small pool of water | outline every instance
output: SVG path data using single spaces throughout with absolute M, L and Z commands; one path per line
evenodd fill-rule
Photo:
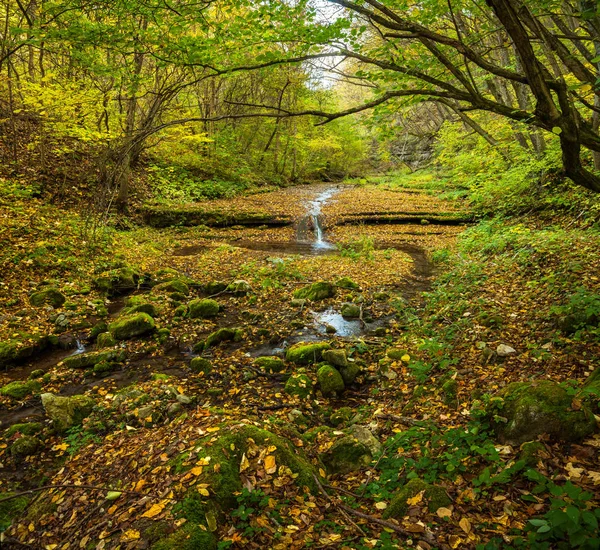
M 340 336 L 358 336 L 364 333 L 364 329 L 360 320 L 358 319 L 346 319 L 339 313 L 332 309 L 321 312 L 313 312 L 315 327 L 320 334 L 327 334 L 326 329 L 328 324 L 336 329 L 335 335 Z

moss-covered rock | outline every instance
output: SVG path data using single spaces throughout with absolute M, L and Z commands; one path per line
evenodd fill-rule
M 80 424 L 91 412 L 96 403 L 91 397 L 80 395 L 69 397 L 58 396 L 51 393 L 46 393 L 41 396 L 42 402 L 46 415 L 52 420 L 54 428 L 59 432 L 63 432 L 72 426 Z
M 55 336 L 43 336 L 32 334 L 24 334 L 20 339 L 16 339 L 3 342 L 0 342 L 0 367 L 17 364 L 27 360 L 48 348 L 60 344 L 60 339 Z
M 442 386 L 442 391 L 444 403 L 449 406 L 456 406 L 458 402 L 457 398 L 458 394 L 458 384 L 456 380 L 451 378 L 445 382 Z
M 36 369 L 30 373 L 28 377 L 28 380 L 37 380 L 43 378 L 46 373 L 43 369 Z
M 350 407 L 343 407 L 333 412 L 330 416 L 330 421 L 333 426 L 338 427 L 348 423 L 354 415 L 354 410 Z
M 139 274 L 131 268 L 127 267 L 123 267 L 121 268 L 112 270 L 102 274 L 93 281 L 95 287 L 102 292 L 106 292 L 109 296 L 113 296 L 129 292 L 136 289 L 140 278 Z
M 196 525 L 190 523 L 185 525 L 166 537 L 159 540 L 152 546 L 152 550 L 216 550 L 218 545 L 218 541 L 215 535 L 209 531 L 205 531 Z
M 65 303 L 66 299 L 65 295 L 55 288 L 46 288 L 42 290 L 34 293 L 30 295 L 29 300 L 32 306 L 37 307 L 48 305 L 55 307 L 60 307 Z
M 98 335 L 96 343 L 97 347 L 100 348 L 112 347 L 116 345 L 116 341 L 113 337 L 109 332 L 103 332 Z
M 322 358 L 323 351 L 330 349 L 330 345 L 326 342 L 310 343 L 309 344 L 301 342 L 289 347 L 286 353 L 286 360 L 296 364 L 303 365 L 319 362 Z
M 521 445 L 520 452 L 518 458 L 519 460 L 523 460 L 528 467 L 533 468 L 537 465 L 541 457 L 546 452 L 545 446 L 541 442 L 537 441 L 530 441 Z
M 10 451 L 12 457 L 17 460 L 36 454 L 43 445 L 39 439 L 33 436 L 24 435 L 11 444 Z
M 384 519 L 394 518 L 400 520 L 405 516 L 409 508 L 408 500 L 423 492 L 423 502 L 427 504 L 428 511 L 434 514 L 439 508 L 449 506 L 452 502 L 443 488 L 439 486 L 428 484 L 420 479 L 416 478 L 409 481 L 398 491 L 385 511 L 383 515 Z
M 285 371 L 285 365 L 282 359 L 278 357 L 274 356 L 263 356 L 255 359 L 254 364 L 257 367 L 267 372 L 274 373 L 279 373 Z
M 161 294 L 178 293 L 186 296 L 189 295 L 189 288 L 187 284 L 183 281 L 179 279 L 174 279 L 157 285 L 153 287 L 152 292 L 156 294 Z
M 203 373 L 206 375 L 211 374 L 213 367 L 209 360 L 201 357 L 196 357 L 191 360 L 190 364 L 190 368 L 192 372 L 199 373 Z
M 238 342 L 243 339 L 243 331 L 238 328 L 232 328 L 224 327 L 212 333 L 208 336 L 204 342 L 204 349 L 208 349 L 210 347 L 218 344 L 224 342 L 229 341 Z
M 227 289 L 228 285 L 227 283 L 220 281 L 211 281 L 204 286 L 204 291 L 208 296 L 212 296 L 223 292 Z
M 407 351 L 403 349 L 397 348 L 388 348 L 386 352 L 387 356 L 391 359 L 395 361 L 399 361 L 404 357 L 407 355 Z
M 572 409 L 573 397 L 569 395 L 566 389 L 554 382 L 546 380 L 529 383 L 519 382 L 510 384 L 499 394 L 500 400 L 492 400 L 488 412 L 496 432 L 502 441 L 517 444 L 536 439 L 539 435 L 548 434 L 553 440 L 573 442 L 580 441 L 595 431 L 596 425 L 594 417 L 590 409 L 585 404 L 578 410 Z
M 339 367 L 344 367 L 348 366 L 348 361 L 346 351 L 342 349 L 329 349 L 322 352 L 322 356 L 323 360 L 334 366 Z
M 158 342 L 162 345 L 164 345 L 168 340 L 170 338 L 171 332 L 168 328 L 162 328 L 157 330 L 156 335 Z
M 12 399 L 21 400 L 28 396 L 40 391 L 41 385 L 37 380 L 29 380 L 27 381 L 13 381 L 0 388 L 0 395 L 12 398 Z
M 369 465 L 373 458 L 371 451 L 368 446 L 351 435 L 348 435 L 336 441 L 330 449 L 321 456 L 323 462 L 329 474 L 343 474 L 359 470 Z
M 353 362 L 344 367 L 337 367 L 340 373 L 345 385 L 349 385 L 355 382 L 356 379 L 361 372 L 361 368 Z
M 300 397 L 300 398 L 304 399 L 310 396 L 312 392 L 312 380 L 306 374 L 298 373 L 290 376 L 287 381 L 284 390 L 287 394 Z
M 68 368 L 77 369 L 91 368 L 98 363 L 102 362 L 121 361 L 125 359 L 125 352 L 120 350 L 106 350 L 104 351 L 98 351 L 78 354 L 69 356 L 63 360 L 64 366 Z
M 18 433 L 29 436 L 34 435 L 42 431 L 43 427 L 40 422 L 32 422 L 28 423 L 18 423 L 11 426 L 5 431 L 4 436 L 6 438 L 12 437 L 14 434 Z
M 306 299 L 312 301 L 318 301 L 333 297 L 335 294 L 335 287 L 330 282 L 320 281 L 297 290 L 293 294 L 293 298 Z
M 360 306 L 354 304 L 348 303 L 344 303 L 341 308 L 341 315 L 345 318 L 351 319 L 354 318 L 359 318 L 361 314 Z
M 346 388 L 342 377 L 338 370 L 329 365 L 324 365 L 317 371 L 317 378 L 322 394 L 326 396 L 341 392 Z
M 361 287 L 358 284 L 348 277 L 342 277 L 336 281 L 335 285 L 340 288 L 351 290 L 357 290 Z
M 145 302 L 136 300 L 133 305 L 127 306 L 123 313 L 126 314 L 140 313 L 145 313 L 149 315 L 154 318 L 158 315 L 158 308 L 153 304 L 149 302 Z
M 226 290 L 231 293 L 238 296 L 242 296 L 252 292 L 252 287 L 247 281 L 243 280 L 236 280 L 231 283 L 227 286 Z
M 109 325 L 109 331 L 115 340 L 122 340 L 131 338 L 149 333 L 153 331 L 155 327 L 154 319 L 145 313 L 136 313 L 119 319 Z
M 215 317 L 220 310 L 220 306 L 218 302 L 212 299 L 198 299 L 190 302 L 188 307 L 189 317 L 192 318 L 198 318 L 205 319 Z
M 18 518 L 25 510 L 30 500 L 30 498 L 26 496 L 15 496 L 15 493 L 0 493 L 0 533 L 8 529 L 14 519 Z M 8 500 L 8 497 L 14 497 Z

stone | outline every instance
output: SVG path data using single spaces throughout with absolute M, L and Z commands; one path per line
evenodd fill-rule
M 28 396 L 40 391 L 41 385 L 38 381 L 32 380 L 26 381 L 13 381 L 0 388 L 0 395 L 17 400 L 22 400 Z
M 226 290 L 231 293 L 238 296 L 242 296 L 252 292 L 252 287 L 247 281 L 243 280 L 235 280 L 227 286 Z
M 338 427 L 349 422 L 354 414 L 354 410 L 350 407 L 342 407 L 331 414 L 330 419 L 331 424 Z
M 517 382 L 509 384 L 497 397 L 491 400 L 487 410 L 488 415 L 492 420 L 492 425 L 501 441 L 512 444 L 518 444 L 536 439 L 543 434 L 547 434 L 554 441 L 578 442 L 593 433 L 596 428 L 595 419 L 589 407 L 584 403 L 578 411 L 572 408 L 573 398 L 564 387 L 550 380 L 543 380 L 534 382 Z
M 37 369 L 33 371 L 32 371 L 28 377 L 28 380 L 34 380 L 38 379 L 43 378 L 46 373 L 43 369 Z
M 333 297 L 335 294 L 335 286 L 328 282 L 322 281 L 321 282 L 317 282 L 297 290 L 293 293 L 293 297 L 299 299 L 305 299 L 311 301 L 318 301 Z
M 352 425 L 346 432 L 353 437 L 361 443 L 368 447 L 372 455 L 374 456 L 378 455 L 381 451 L 381 443 L 375 437 L 367 427 L 358 425 Z
M 243 331 L 238 328 L 229 328 L 225 327 L 217 330 L 209 335 L 206 339 L 204 343 L 204 350 L 212 346 L 224 342 L 229 341 L 240 342 L 243 338 Z
M 322 352 L 322 356 L 323 360 L 334 366 L 339 367 L 344 367 L 348 366 L 348 362 L 345 350 L 341 349 L 329 349 Z
M 115 366 L 119 365 L 116 363 L 112 363 L 103 361 L 98 363 L 93 367 L 92 371 L 95 376 L 99 377 L 103 377 L 112 371 Z
M 124 267 L 106 272 L 98 277 L 93 282 L 95 287 L 99 290 L 106 293 L 110 296 L 113 296 L 125 293 L 136 289 L 139 279 L 139 274 L 132 269 L 127 267 Z
M 192 403 L 193 399 L 190 397 L 186 395 L 182 394 L 178 394 L 176 397 L 176 401 L 181 404 L 184 405 L 188 405 Z
M 299 298 L 295 298 L 291 300 L 290 305 L 293 307 L 298 307 L 302 308 L 306 305 L 307 301 L 306 299 Z
M 78 395 L 70 397 L 59 396 L 51 393 L 45 393 L 41 395 L 42 405 L 48 418 L 52 420 L 54 428 L 59 432 L 63 432 L 75 425 L 79 425 L 90 414 L 95 405 L 95 401 L 90 397 L 82 395 Z
M 282 359 L 278 357 L 274 356 L 265 356 L 255 358 L 254 365 L 264 371 L 272 373 L 279 373 L 285 371 L 285 365 Z
M 167 415 L 171 418 L 178 415 L 180 413 L 184 410 L 182 404 L 180 403 L 173 403 L 168 407 L 167 411 Z
M 131 338 L 149 333 L 153 331 L 155 327 L 154 319 L 146 313 L 136 313 L 119 319 L 109 325 L 109 331 L 115 340 L 122 340 Z
M 122 361 L 125 357 L 125 352 L 120 350 L 106 350 L 104 351 L 97 351 L 72 355 L 63 359 L 63 365 L 68 368 L 79 369 L 89 368 L 101 362 Z
M 408 500 L 423 492 L 423 502 L 427 504 L 428 512 L 435 513 L 440 507 L 448 507 L 452 502 L 448 496 L 444 488 L 436 485 L 429 484 L 418 478 L 416 478 L 407 482 L 396 494 L 383 514 L 384 519 L 388 519 L 392 518 L 400 520 L 407 514 L 410 506 Z
M 116 345 L 116 342 L 112 335 L 108 332 L 103 332 L 98 335 L 96 342 L 97 347 L 100 348 L 112 347 Z
M 348 277 L 343 277 L 336 281 L 335 285 L 340 288 L 352 290 L 357 290 L 361 288 L 358 284 Z
M 162 345 L 166 344 L 170 337 L 171 333 L 171 331 L 167 328 L 161 328 L 156 331 L 156 336 L 158 340 L 158 342 Z
M 326 324 L 325 326 L 325 330 L 327 334 L 333 334 L 337 333 L 337 328 L 334 326 L 330 324 Z
M 518 458 L 519 460 L 523 460 L 529 468 L 535 468 L 543 454 L 547 455 L 545 447 L 541 442 L 537 441 L 530 441 L 522 444 Z
M 211 373 L 213 368 L 211 362 L 207 359 L 200 357 L 196 357 L 191 360 L 190 365 L 190 369 L 195 373 L 202 373 L 208 375 Z
M 28 456 L 34 455 L 43 445 L 39 439 L 33 436 L 25 435 L 18 439 L 11 445 L 10 450 L 11 455 L 15 460 L 19 460 Z
M 189 289 L 188 285 L 183 281 L 178 279 L 174 279 L 157 285 L 153 287 L 152 292 L 156 294 L 161 294 L 178 293 L 185 296 L 189 296 Z
M 344 474 L 359 470 L 367 466 L 372 462 L 373 456 L 368 446 L 351 435 L 346 435 L 334 443 L 330 449 L 321 456 L 323 462 L 329 474 Z
M 330 348 L 329 344 L 325 342 L 311 343 L 309 344 L 300 342 L 287 349 L 286 354 L 286 360 L 300 365 L 304 365 L 317 362 L 321 360 L 323 351 L 324 351 Z
M 228 284 L 224 282 L 220 281 L 213 281 L 206 284 L 204 288 L 204 292 L 209 296 L 215 295 L 224 292 L 227 288 Z
M 140 303 L 127 308 L 124 311 L 125 314 L 139 313 L 140 312 L 145 313 L 154 318 L 158 315 L 158 309 L 154 304 L 147 302 L 143 303 Z
M 515 349 L 505 344 L 499 344 L 496 349 L 496 353 L 498 357 L 507 357 L 511 355 L 513 355 L 517 353 Z
M 457 381 L 453 379 L 448 379 L 442 386 L 443 399 L 445 404 L 449 406 L 456 406 L 458 403 L 457 399 L 458 389 L 458 385 Z
M 284 390 L 287 394 L 300 397 L 300 398 L 304 399 L 310 396 L 312 392 L 312 381 L 306 374 L 298 373 L 290 376 L 286 382 Z
M 159 413 L 155 410 L 153 405 L 145 405 L 137 409 L 137 413 L 136 415 L 139 422 L 143 425 L 147 427 L 151 426 L 158 421 Z
M 218 313 L 220 309 L 220 306 L 218 302 L 212 299 L 198 299 L 190 302 L 188 306 L 188 314 L 190 318 L 198 318 L 205 319 L 215 317 Z
M 66 299 L 65 295 L 63 294 L 55 288 L 47 288 L 30 295 L 29 300 L 32 306 L 39 307 L 46 305 L 50 305 L 56 308 L 61 306 L 65 303 Z
M 359 374 L 363 371 L 358 365 L 352 363 L 344 367 L 339 367 L 339 371 L 346 386 L 354 383 Z
M 346 388 L 342 377 L 338 370 L 329 365 L 324 365 L 317 371 L 317 378 L 322 394 L 326 396 L 336 393 L 340 393 Z
M 26 435 L 29 436 L 34 435 L 42 431 L 43 427 L 40 422 L 31 422 L 29 423 L 22 423 L 14 424 L 7 429 L 4 434 L 4 438 L 9 438 L 18 433 L 22 435 Z
M 407 355 L 407 351 L 399 348 L 388 348 L 386 353 L 389 358 L 395 361 L 401 361 L 403 357 Z

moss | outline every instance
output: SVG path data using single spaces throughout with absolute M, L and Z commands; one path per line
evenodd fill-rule
M 331 424 L 337 427 L 348 423 L 352 417 L 354 413 L 353 409 L 350 407 L 342 407 L 331 414 L 330 419 Z
M 156 334 L 158 341 L 161 345 L 164 345 L 168 340 L 171 334 L 170 330 L 166 328 L 162 328 L 157 330 Z
M 184 317 L 187 313 L 187 306 L 183 305 L 178 305 L 180 306 L 177 306 L 174 312 L 174 317 Z
M 348 277 L 343 277 L 338 280 L 337 280 L 335 284 L 337 287 L 352 290 L 357 290 L 361 287 L 358 284 Z
M 80 354 L 72 355 L 64 359 L 63 363 L 66 368 L 79 369 L 89 368 L 101 362 L 120 361 L 124 360 L 125 356 L 124 352 L 120 350 L 109 350 L 105 351 L 99 351 Z
M 106 322 L 102 321 L 93 326 L 90 332 L 90 339 L 97 339 L 98 336 L 108 330 L 108 325 Z
M 203 349 L 206 349 L 214 345 L 227 341 L 241 341 L 243 337 L 243 333 L 241 329 L 235 328 L 230 328 L 224 327 L 210 334 L 206 339 L 204 343 Z
M 154 373 L 151 375 L 151 379 L 155 381 L 165 381 L 169 380 L 170 377 L 167 375 L 163 373 Z
M 12 457 L 17 460 L 36 454 L 39 449 L 43 446 L 42 442 L 37 438 L 33 436 L 24 435 L 11 444 L 10 451 Z
M 29 299 L 32 306 L 36 307 L 40 307 L 46 305 L 50 305 L 54 307 L 59 307 L 63 305 L 66 301 L 66 297 L 59 291 L 55 288 L 48 288 L 34 293 L 30 295 Z
M 352 436 L 348 435 L 336 441 L 333 445 L 322 457 L 323 462 L 327 469 L 328 473 L 335 474 L 339 473 L 343 474 L 358 470 L 370 464 L 372 460 L 372 454 L 369 447 Z
M 264 356 L 255 358 L 254 365 L 263 370 L 267 372 L 274 373 L 279 373 L 285 371 L 285 365 L 282 359 L 278 357 L 274 356 Z
M 138 336 L 140 336 L 153 331 L 155 327 L 154 319 L 145 313 L 137 313 L 117 320 L 109 325 L 109 331 L 116 340 L 122 340 Z
M 298 364 L 306 364 L 315 363 L 321 360 L 323 351 L 324 351 L 330 348 L 330 344 L 323 342 L 308 344 L 300 342 L 290 347 L 286 353 L 286 359 L 291 362 Z
M 207 375 L 211 373 L 213 368 L 211 362 L 205 358 L 199 357 L 194 357 L 190 363 L 190 368 L 192 372 L 199 373 L 203 373 Z
M 492 419 L 494 428 L 499 437 L 504 441 L 518 444 L 535 439 L 542 434 L 548 434 L 550 438 L 559 441 L 577 442 L 594 432 L 596 425 L 593 414 L 585 404 L 578 410 L 573 410 L 572 405 L 573 398 L 568 393 L 566 389 L 554 382 L 547 380 L 530 383 L 523 383 L 519 382 L 510 384 L 500 393 L 499 397 L 503 399 L 500 404 L 499 414 Z M 494 402 L 498 403 L 498 400 L 493 400 L 488 413 L 491 417 L 496 412 L 493 407 Z
M 227 288 L 228 284 L 224 282 L 220 281 L 213 281 L 206 284 L 204 288 L 205 293 L 210 296 L 218 294 L 225 291 Z
M 0 343 L 0 367 L 20 363 L 28 359 L 54 345 L 52 336 L 43 336 L 32 334 L 22 334 L 20 340 L 15 339 Z
M 448 379 L 442 386 L 443 399 L 445 404 L 449 406 L 456 406 L 457 404 L 458 385 L 457 381 L 453 379 Z
M 297 396 L 304 399 L 310 396 L 312 392 L 312 380 L 305 374 L 293 374 L 287 381 L 284 390 L 287 394 Z
M 521 451 L 519 455 L 519 460 L 523 460 L 528 467 L 532 468 L 536 466 L 540 458 L 540 454 L 545 451 L 545 447 L 541 442 L 537 441 L 531 441 L 524 443 L 521 447 Z
M 360 306 L 354 304 L 348 303 L 344 303 L 341 308 L 341 315 L 345 318 L 351 319 L 355 318 L 359 318 L 361 314 L 361 310 Z
M 403 356 L 407 355 L 407 351 L 402 349 L 396 348 L 388 348 L 386 354 L 387 352 L 387 357 L 395 361 L 400 361 Z
M 25 496 L 18 496 L 20 497 L 15 497 L 0 503 L 0 533 L 8 529 L 14 519 L 20 516 L 26 508 L 30 499 Z M 0 500 L 10 497 L 13 497 L 15 493 L 9 493 L 0 493 Z
M 93 282 L 95 287 L 102 292 L 104 292 L 111 296 L 118 295 L 136 289 L 139 279 L 139 274 L 129 267 L 124 267 L 112 270 L 104 273 L 98 277 Z
M 58 396 L 50 393 L 42 394 L 42 404 L 47 415 L 53 422 L 53 426 L 58 432 L 62 432 L 72 426 L 80 424 L 91 412 L 96 403 L 91 397 L 80 395 L 69 397 Z
M 46 373 L 43 369 L 37 369 L 33 371 L 32 371 L 28 377 L 29 380 L 34 380 L 38 379 L 43 378 Z
M 175 292 L 186 296 L 189 295 L 189 288 L 187 284 L 183 281 L 178 279 L 174 279 L 157 285 L 151 290 L 155 293 L 161 294 L 166 294 Z
M 299 299 L 306 299 L 312 301 L 319 301 L 335 296 L 335 286 L 328 282 L 322 281 L 321 282 L 317 282 L 297 290 L 293 293 L 293 297 Z
M 348 362 L 345 350 L 341 349 L 329 349 L 322 352 L 322 356 L 323 360 L 337 367 L 344 367 L 348 366 Z
M 108 332 L 104 332 L 99 334 L 97 338 L 97 342 L 96 343 L 98 348 L 112 347 L 116 345 L 116 342 L 112 335 Z
M 93 367 L 92 371 L 95 376 L 100 377 L 105 376 L 114 369 L 117 365 L 116 363 L 112 363 L 105 361 L 103 361 L 98 363 Z
M 218 543 L 217 539 L 214 534 L 204 530 L 196 525 L 190 524 L 184 526 L 165 538 L 160 540 L 151 546 L 152 550 L 216 550 Z
M 203 319 L 215 317 L 218 313 L 220 309 L 219 303 L 217 301 L 210 299 L 197 299 L 199 300 L 194 300 L 189 303 L 188 310 L 190 318 L 201 318 Z
M 252 292 L 252 288 L 250 284 L 246 281 L 242 280 L 236 280 L 231 283 L 227 286 L 226 290 L 231 293 L 238 296 L 242 296 Z
M 339 371 L 345 385 L 349 385 L 353 383 L 361 372 L 361 368 L 357 364 L 353 363 L 345 367 L 340 367 Z
M 341 374 L 333 367 L 329 365 L 324 365 L 317 371 L 317 378 L 322 394 L 326 396 L 332 394 L 341 392 L 346 388 Z
M 42 431 L 43 427 L 41 423 L 37 422 L 31 422 L 29 423 L 22 423 L 14 424 L 5 431 L 4 436 L 6 438 L 12 437 L 14 434 L 18 433 L 29 436 L 34 435 Z
M 32 394 L 40 391 L 41 385 L 38 381 L 32 380 L 27 381 L 13 381 L 0 388 L 0 395 L 12 398 L 12 399 L 21 400 Z
M 442 487 L 425 483 L 423 480 L 417 478 L 411 480 L 402 487 L 383 514 L 384 519 L 394 518 L 400 520 L 405 516 L 409 508 L 408 499 L 413 498 L 424 490 L 423 501 L 427 503 L 427 508 L 430 513 L 434 513 L 441 507 L 448 507 L 452 502 Z
M 156 306 L 152 303 L 146 302 L 129 307 L 125 309 L 123 313 L 127 314 L 140 313 L 145 313 L 154 318 L 158 315 L 158 310 Z

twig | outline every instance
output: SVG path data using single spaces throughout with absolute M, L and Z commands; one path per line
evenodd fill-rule
M 410 417 L 396 415 L 384 413 L 380 413 L 375 415 L 375 417 L 380 419 L 387 420 L 391 420 L 402 423 L 409 426 L 422 426 L 427 422 L 414 419 Z
M 128 494 L 132 494 L 140 496 L 153 496 L 135 491 L 131 491 L 84 485 L 64 484 L 59 484 L 57 485 L 49 485 L 20 492 L 14 494 L 0 499 L 0 503 L 11 500 L 18 497 L 46 490 L 63 488 L 70 489 L 83 489 L 104 492 L 113 491 Z
M 331 485 L 325 484 L 324 487 L 328 489 L 331 489 L 335 491 L 343 493 L 358 499 L 365 499 L 365 497 L 347 490 L 340 487 L 336 487 Z

